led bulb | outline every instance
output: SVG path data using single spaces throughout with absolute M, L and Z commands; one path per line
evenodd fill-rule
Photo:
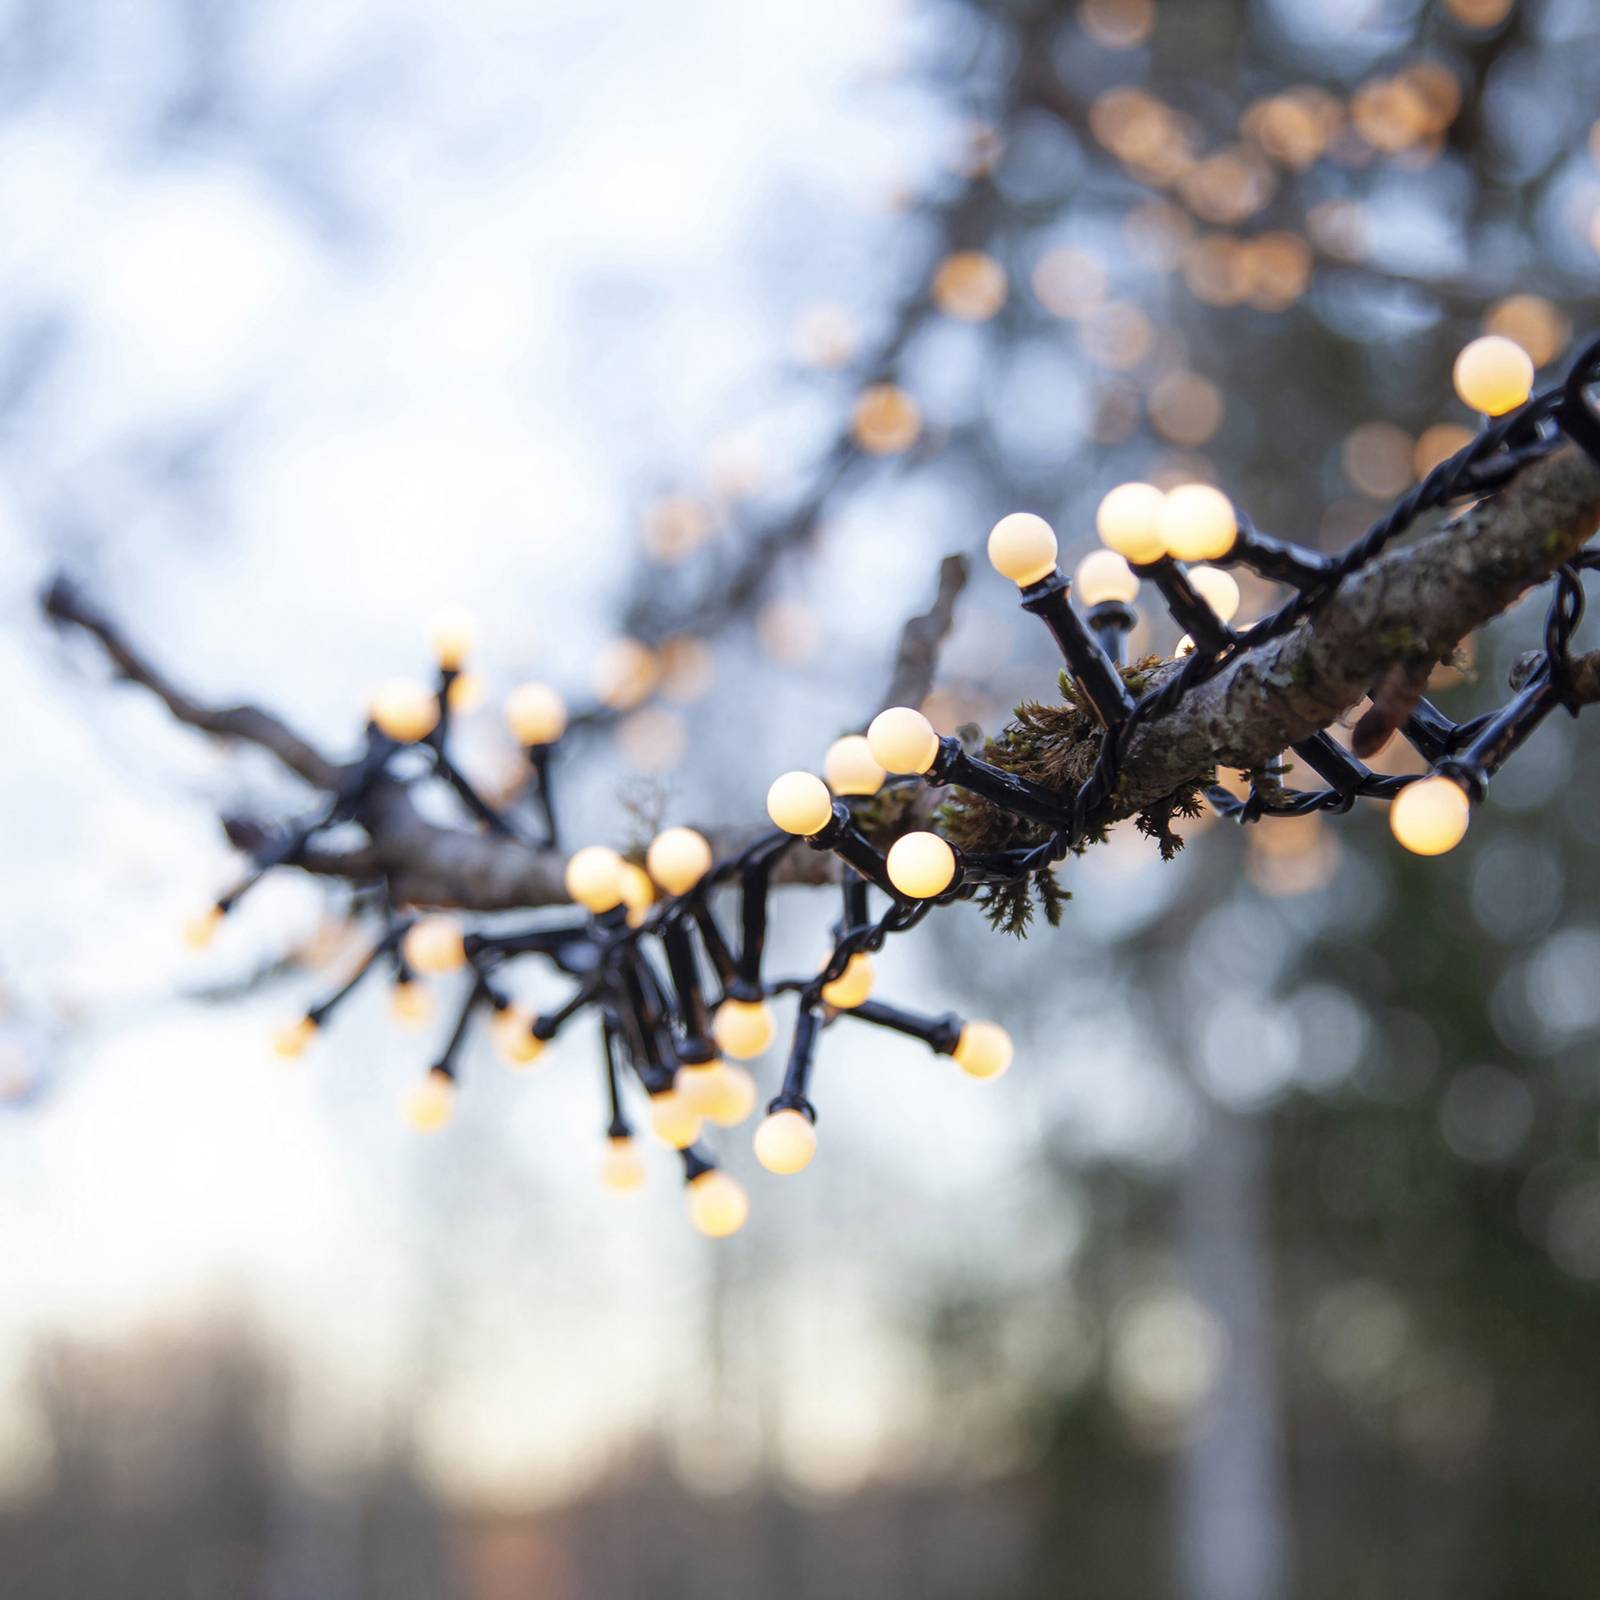
M 987 554 L 992 566 L 1003 576 L 1024 588 L 1048 578 L 1056 569 L 1058 542 L 1055 532 L 1045 520 L 1031 513 L 1019 512 L 1007 515 L 994 525 L 987 540 Z
M 458 671 L 473 648 L 476 640 L 477 628 L 476 620 L 471 612 L 462 607 L 450 607 L 436 614 L 428 624 L 428 638 L 440 667 L 447 671 Z
M 1193 637 L 1185 633 L 1178 641 L 1173 654 L 1173 659 L 1178 660 L 1192 654 L 1196 647 Z
M 854 734 L 842 737 L 831 744 L 824 758 L 824 772 L 827 783 L 836 796 L 869 796 L 879 792 L 885 777 L 885 771 L 873 754 L 866 736 Z
M 675 1149 L 684 1149 L 694 1142 L 701 1130 L 701 1117 L 691 1109 L 683 1097 L 672 1089 L 651 1096 L 649 1118 L 651 1130 L 662 1142 Z
M 721 1062 L 715 1058 L 704 1062 L 686 1063 L 679 1066 L 674 1079 L 674 1089 L 682 1101 L 695 1113 L 704 1116 L 709 1105 L 716 1098 L 716 1084 Z
M 1535 369 L 1531 357 L 1515 341 L 1500 335 L 1488 335 L 1474 340 L 1464 347 L 1456 358 L 1452 376 L 1457 395 L 1473 410 L 1495 418 L 1526 402 L 1532 391 Z
M 886 859 L 887 872 L 893 886 L 901 893 L 913 899 L 927 899 L 939 894 L 949 887 L 955 876 L 957 865 L 954 852 L 947 842 L 931 832 L 919 831 L 903 835 L 891 846 Z
M 612 910 L 624 901 L 624 862 L 616 851 L 600 844 L 582 847 L 569 858 L 564 877 L 566 890 L 573 900 L 596 915 Z
M 408 1092 L 403 1103 L 403 1114 L 410 1127 L 417 1132 L 428 1133 L 439 1131 L 450 1123 L 455 1111 L 456 1085 L 451 1074 L 436 1066 L 429 1071 L 425 1078 Z
M 545 1041 L 538 1038 L 531 1032 L 532 1018 L 529 1012 L 520 1006 L 508 1004 L 493 1014 L 490 1024 L 491 1037 L 503 1057 L 509 1065 L 519 1068 L 531 1065 L 545 1050 Z
M 1206 484 L 1189 483 L 1172 490 L 1165 498 L 1160 517 L 1160 536 L 1166 553 L 1176 559 L 1188 562 L 1220 559 L 1229 553 L 1237 539 L 1237 519 L 1231 501 L 1217 489 Z
M 462 928 L 455 918 L 447 915 L 429 915 L 421 918 L 410 927 L 404 937 L 402 948 L 406 962 L 418 972 L 427 975 L 440 975 L 456 970 L 464 964 L 465 956 Z
M 1137 596 L 1140 580 L 1124 557 L 1109 548 L 1090 551 L 1080 562 L 1074 571 L 1073 584 L 1080 602 L 1087 608 L 1112 601 L 1131 604 Z
M 939 755 L 939 739 L 928 719 L 914 708 L 900 706 L 886 709 L 873 718 L 866 735 L 871 757 L 888 772 L 899 774 L 921 774 L 927 772 Z
M 748 1215 L 748 1198 L 744 1189 L 732 1176 L 718 1169 L 711 1169 L 690 1180 L 686 1186 L 686 1201 L 692 1224 L 702 1234 L 711 1238 L 724 1238 L 736 1232 L 744 1225 Z
M 723 1053 L 738 1060 L 752 1059 L 766 1050 L 772 1042 L 776 1031 L 776 1023 L 771 1008 L 765 1001 L 749 1002 L 729 999 L 723 1002 L 713 1018 L 712 1031 L 714 1041 Z
M 721 1127 L 737 1126 L 748 1118 L 755 1108 L 757 1093 L 755 1080 L 745 1067 L 727 1062 L 717 1062 L 698 1069 L 679 1069 L 680 1093 L 685 1070 L 695 1071 L 701 1080 L 689 1091 L 693 1108 L 707 1120 Z
M 433 731 L 438 719 L 438 697 L 423 685 L 413 680 L 397 678 L 386 681 L 376 690 L 369 703 L 369 717 L 382 733 L 399 743 L 412 743 L 422 740 Z
M 514 738 L 522 745 L 528 747 L 544 746 L 557 742 L 566 729 L 567 715 L 564 700 L 554 689 L 543 683 L 532 682 L 519 685 L 509 692 L 505 705 L 505 720 Z
M 852 1009 L 868 999 L 872 991 L 874 979 L 873 967 L 869 956 L 861 951 L 849 956 L 845 969 L 838 977 L 823 985 L 820 994 L 826 1004 L 837 1009 Z
M 668 894 L 681 895 L 694 888 L 711 868 L 713 861 L 712 848 L 702 834 L 691 828 L 679 826 L 667 829 L 657 835 L 648 848 L 646 862 L 650 874 Z
M 407 1027 L 417 1027 L 429 1020 L 433 1010 L 432 997 L 423 985 L 413 980 L 401 980 L 393 984 L 390 994 L 390 1013 L 396 1022 Z
M 1195 590 L 1206 602 L 1221 622 L 1228 623 L 1238 611 L 1241 597 L 1238 584 L 1231 574 L 1219 568 L 1204 566 L 1198 566 L 1191 569 L 1188 575 Z
M 657 896 L 656 884 L 644 869 L 631 862 L 624 861 L 621 870 L 622 903 L 628 908 L 627 920 L 630 927 L 636 928 L 642 925 L 649 910 L 655 903 Z
M 603 1186 L 615 1193 L 632 1193 L 644 1187 L 647 1177 L 647 1168 L 644 1156 L 630 1136 L 611 1136 L 601 1160 L 600 1175 Z
M 1010 1036 L 1004 1028 L 991 1021 L 968 1021 L 963 1026 L 953 1053 L 955 1061 L 971 1077 L 990 1080 L 1003 1074 L 1011 1064 L 1014 1046 Z
M 478 674 L 468 671 L 458 671 L 450 683 L 447 693 L 447 703 L 451 711 L 463 715 L 469 714 L 482 705 L 486 692 L 483 680 Z
M 198 951 L 207 947 L 211 942 L 225 914 L 220 906 L 214 905 L 203 912 L 187 920 L 182 929 L 183 942 L 191 950 Z
M 1391 804 L 1390 825 L 1395 838 L 1407 850 L 1419 855 L 1433 856 L 1445 853 L 1455 847 L 1466 833 L 1470 818 L 1470 800 L 1464 789 L 1452 779 L 1442 776 L 1431 776 L 1407 785 L 1398 792 Z
M 1096 514 L 1097 531 L 1103 544 L 1133 564 L 1149 564 L 1161 558 L 1167 552 L 1159 528 L 1166 497 L 1159 488 L 1147 483 L 1129 482 L 1114 488 L 1103 497 Z
M 811 773 L 792 771 L 782 775 L 770 786 L 767 797 L 767 811 L 773 822 L 784 831 L 799 836 L 812 836 L 823 830 L 832 819 L 832 798 L 825 784 Z
M 319 1026 L 316 1020 L 309 1016 L 304 1016 L 275 1032 L 272 1041 L 272 1048 L 277 1055 L 286 1059 L 294 1059 L 301 1055 L 317 1035 Z
M 793 1108 L 783 1108 L 768 1114 L 758 1126 L 754 1136 L 754 1151 L 758 1161 L 767 1171 L 779 1175 L 791 1175 L 799 1172 L 809 1165 L 816 1152 L 817 1138 L 814 1126 L 805 1114 Z

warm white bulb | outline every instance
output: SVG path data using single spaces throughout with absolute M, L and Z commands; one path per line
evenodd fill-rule
M 720 1061 L 699 1069 L 680 1069 L 679 1080 L 681 1086 L 685 1071 L 697 1070 L 701 1079 L 692 1092 L 693 1108 L 707 1120 L 720 1127 L 734 1127 L 745 1121 L 755 1109 L 758 1093 L 755 1079 L 746 1068 L 731 1062 Z
M 736 1232 L 744 1225 L 748 1215 L 748 1198 L 744 1189 L 732 1176 L 718 1169 L 712 1169 L 690 1180 L 686 1186 L 686 1201 L 692 1224 L 702 1234 L 711 1238 L 724 1238 Z
M 1082 605 L 1089 607 L 1113 601 L 1131 604 L 1137 596 L 1140 580 L 1124 557 L 1109 548 L 1090 551 L 1080 562 L 1074 572 L 1073 586 Z
M 891 846 L 886 859 L 887 872 L 892 884 L 901 893 L 913 899 L 932 898 L 947 889 L 955 877 L 957 866 L 954 852 L 947 842 L 931 832 L 919 831 L 903 835 Z
M 693 888 L 711 868 L 713 860 L 711 847 L 703 835 L 689 827 L 678 826 L 663 830 L 651 843 L 646 854 L 646 865 L 651 876 L 670 895 L 681 895 Z
M 1057 536 L 1047 521 L 1034 514 L 1020 512 L 1008 515 L 995 524 L 988 538 L 987 551 L 990 562 L 1000 574 L 1023 588 L 1038 583 L 1055 572 L 1058 549 Z
M 403 1113 L 408 1124 L 417 1132 L 429 1133 L 438 1131 L 449 1124 L 454 1115 L 456 1088 L 453 1076 L 440 1069 L 431 1069 L 423 1081 L 408 1092 L 403 1103 Z
M 723 1053 L 738 1060 L 747 1060 L 759 1055 L 769 1047 L 775 1035 L 776 1023 L 770 1006 L 765 1001 L 749 1002 L 729 999 L 720 1006 L 713 1019 L 712 1031 L 714 1041 Z
M 382 733 L 399 743 L 419 742 L 432 732 L 438 721 L 438 697 L 423 685 L 412 680 L 396 678 L 386 681 L 374 693 L 369 703 L 369 717 Z
M 1181 659 L 1193 653 L 1196 647 L 1193 637 L 1187 633 L 1180 637 L 1175 647 L 1173 656 L 1174 660 Z
M 644 1186 L 647 1178 L 647 1168 L 644 1156 L 630 1136 L 609 1137 L 601 1162 L 600 1175 L 603 1186 L 615 1193 L 636 1192 Z
M 1237 539 L 1237 521 L 1235 511 L 1228 497 L 1210 485 L 1190 482 L 1172 490 L 1165 498 L 1160 517 L 1160 535 L 1166 554 L 1184 562 L 1216 560 L 1228 554 Z
M 1241 596 L 1238 584 L 1231 574 L 1219 568 L 1207 566 L 1196 566 L 1190 570 L 1188 575 L 1195 590 L 1205 601 L 1221 622 L 1228 623 L 1238 611 Z
M 314 1039 L 318 1031 L 318 1024 L 312 1017 L 305 1016 L 282 1028 L 272 1038 L 272 1048 L 276 1054 L 286 1059 L 298 1058 Z
M 421 983 L 411 980 L 401 980 L 394 983 L 390 993 L 390 1012 L 394 1020 L 401 1025 L 410 1028 L 420 1026 L 431 1017 L 433 1009 L 432 997 Z
M 813 774 L 801 771 L 792 771 L 782 775 L 771 784 L 767 797 L 767 810 L 772 821 L 782 830 L 798 836 L 812 836 L 823 830 L 832 818 L 832 798 L 825 784 Z
M 849 956 L 844 972 L 821 988 L 820 995 L 826 1004 L 837 1009 L 852 1009 L 870 998 L 874 981 L 874 970 L 869 956 L 862 951 Z
M 1161 558 L 1166 552 L 1160 529 L 1160 520 L 1166 497 L 1159 488 L 1147 483 L 1131 482 L 1117 486 L 1103 497 L 1096 514 L 1097 531 L 1104 545 L 1133 564 L 1149 564 Z
M 809 1165 L 816 1152 L 817 1138 L 814 1126 L 806 1114 L 791 1108 L 785 1108 L 769 1113 L 757 1127 L 753 1141 L 755 1156 L 764 1169 L 778 1175 L 791 1175 L 799 1172 Z
M 454 917 L 440 914 L 422 917 L 407 930 L 402 945 L 405 961 L 417 972 L 431 976 L 455 971 L 463 965 L 465 956 L 462 927 Z
M 655 903 L 657 896 L 656 884 L 644 869 L 631 862 L 624 860 L 621 869 L 621 887 L 622 903 L 628 907 L 628 922 L 630 927 L 640 927 L 650 909 Z
M 1407 785 L 1395 796 L 1390 808 L 1390 825 L 1395 838 L 1407 850 L 1419 855 L 1433 856 L 1445 853 L 1455 847 L 1466 833 L 1470 819 L 1470 800 L 1464 789 L 1449 777 L 1431 776 Z
M 932 766 L 939 753 L 938 736 L 927 718 L 913 708 L 901 706 L 888 708 L 877 715 L 869 725 L 866 736 L 872 758 L 888 772 L 899 774 L 923 774 Z
M 530 747 L 549 745 L 558 741 L 566 729 L 567 713 L 565 704 L 559 693 L 545 683 L 529 682 L 515 687 L 508 694 L 505 705 L 505 720 L 514 738 L 523 746 Z
M 864 735 L 854 734 L 841 737 L 830 746 L 824 758 L 824 773 L 827 783 L 836 796 L 871 796 L 880 789 L 886 776 L 885 770 L 873 755 L 870 744 Z
M 675 1090 L 669 1090 L 651 1096 L 649 1118 L 651 1130 L 662 1142 L 676 1149 L 684 1149 L 694 1142 L 701 1130 L 701 1118 Z
M 1524 403 L 1532 392 L 1535 370 L 1533 361 L 1523 349 L 1511 339 L 1498 335 L 1488 335 L 1472 341 L 1459 352 L 1453 368 L 1453 382 L 1459 397 L 1472 409 L 1490 416 L 1499 416 Z
M 607 912 L 624 902 L 624 862 L 616 851 L 600 844 L 580 848 L 568 861 L 564 877 L 567 892 L 573 900 L 595 914 Z
M 531 1065 L 544 1051 L 546 1043 L 531 1032 L 533 1018 L 527 1010 L 514 1004 L 509 1004 L 492 1014 L 490 1032 L 496 1046 L 508 1064 L 519 1068 Z
M 462 607 L 450 607 L 436 614 L 430 619 L 427 630 L 430 643 L 440 667 L 447 671 L 459 671 L 474 645 L 477 632 L 476 620 L 471 612 Z
M 1013 1043 L 1006 1029 L 991 1021 L 968 1021 L 963 1026 L 953 1054 L 958 1065 L 970 1076 L 980 1079 L 990 1079 L 1003 1074 L 1012 1063 Z

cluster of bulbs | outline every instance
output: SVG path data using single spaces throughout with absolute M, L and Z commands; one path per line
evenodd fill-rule
M 647 1097 L 649 1132 L 681 1154 L 689 1213 L 698 1230 L 717 1238 L 738 1230 L 749 1212 L 746 1191 L 699 1143 L 705 1127 L 734 1128 L 753 1115 L 761 1095 L 747 1066 L 776 1040 L 773 995 L 795 992 L 800 1005 L 784 1079 L 753 1133 L 754 1156 L 768 1172 L 790 1176 L 810 1166 L 818 1147 L 809 1080 L 820 1027 L 846 1016 L 917 1038 L 977 1080 L 998 1078 L 1012 1062 L 1012 1040 L 995 1022 L 916 1016 L 875 1000 L 872 952 L 935 905 L 967 897 L 982 883 L 1019 879 L 1061 858 L 1093 786 L 1066 797 L 969 754 L 912 706 L 892 706 L 826 749 L 821 772 L 787 771 L 769 786 L 765 808 L 777 831 L 722 862 L 704 835 L 687 826 L 666 827 L 635 862 L 605 844 L 587 844 L 566 858 L 564 888 L 584 918 L 509 932 L 469 933 L 453 915 L 389 915 L 382 937 L 346 987 L 293 1023 L 274 1042 L 285 1056 L 302 1053 L 333 1008 L 381 960 L 393 965 L 393 1010 L 405 1022 L 425 1020 L 430 1003 L 419 979 L 467 971 L 472 985 L 442 1056 L 406 1097 L 405 1116 L 420 1132 L 441 1129 L 454 1112 L 457 1055 L 475 1009 L 488 1008 L 490 1036 L 513 1068 L 532 1066 L 569 1019 L 588 1009 L 599 1014 L 610 1115 L 599 1175 L 608 1189 L 630 1193 L 646 1183 L 646 1164 L 625 1111 L 622 1083 L 631 1074 Z M 1156 700 L 1185 690 L 1193 671 L 1299 620 L 1292 608 L 1235 633 L 1240 588 L 1225 567 L 1241 562 L 1314 598 L 1328 591 L 1340 565 L 1263 536 L 1211 485 L 1123 483 L 1103 497 L 1094 519 L 1102 546 L 1081 559 L 1070 582 L 1059 572 L 1057 534 L 1042 517 L 1021 511 L 1001 518 L 988 536 L 988 558 L 1054 635 L 1084 704 L 1105 728 L 1100 761 L 1114 760 L 1120 734 Z M 1550 670 L 1497 716 L 1460 728 L 1429 707 L 1406 735 L 1436 758 L 1430 776 L 1376 780 L 1323 735 L 1294 748 L 1337 787 L 1309 803 L 1366 792 L 1392 798 L 1391 827 L 1400 844 L 1420 855 L 1439 855 L 1460 841 L 1488 773 L 1559 698 Z M 448 714 L 459 705 L 472 638 L 471 620 L 452 612 L 431 629 L 439 683 L 388 682 L 372 699 L 368 758 L 356 768 L 366 782 L 404 749 L 420 747 L 484 825 L 516 831 L 479 797 L 447 756 Z M 881 852 L 857 827 L 856 809 L 892 781 L 962 787 L 1051 832 L 1050 846 L 986 856 L 961 852 L 929 829 L 908 829 Z M 800 844 L 837 854 L 845 907 L 832 953 L 813 977 L 771 981 L 761 971 L 769 881 L 779 857 Z M 1135 704 L 1120 673 L 1135 600 L 1148 579 L 1187 634 L 1176 655 L 1195 654 L 1168 684 Z M 1490 336 L 1467 346 L 1454 367 L 1460 397 L 1490 418 L 1505 417 L 1530 403 L 1532 363 L 1510 340 Z M 527 754 L 553 846 L 549 753 L 567 728 L 566 706 L 548 685 L 525 683 L 509 695 L 505 721 Z M 504 963 L 536 953 L 579 980 L 575 994 L 556 1011 L 536 1017 L 504 995 L 497 976 Z M 713 895 L 724 888 L 740 896 L 737 950 L 722 930 Z M 1581 610 L 1582 590 L 1572 572 L 1563 575 L 1569 629 Z M 257 869 L 289 861 L 312 830 L 304 830 Z M 195 936 L 203 939 L 242 890 L 220 900 Z M 1235 806 L 1229 813 L 1249 822 L 1272 808 Z M 875 921 L 867 912 L 874 889 L 890 907 Z M 1450 478 L 1440 497 L 1463 493 Z

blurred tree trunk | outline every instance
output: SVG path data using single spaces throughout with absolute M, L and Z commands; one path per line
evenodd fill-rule
M 1290 1552 L 1272 1326 L 1268 1214 L 1268 1122 L 1262 1117 L 1233 1113 L 1201 1094 L 1197 1143 L 1178 1185 L 1178 1240 L 1189 1288 L 1216 1320 L 1224 1339 L 1220 1370 L 1179 1462 L 1176 1490 L 1177 1591 L 1186 1600 L 1274 1600 L 1284 1594 Z

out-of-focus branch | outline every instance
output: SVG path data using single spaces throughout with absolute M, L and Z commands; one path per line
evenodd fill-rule
M 178 721 L 213 736 L 253 744 L 271 753 L 287 768 L 315 788 L 331 790 L 337 786 L 342 770 L 276 715 L 248 703 L 216 708 L 193 699 L 150 663 L 108 618 L 94 608 L 68 576 L 56 575 L 41 597 L 42 610 L 57 624 L 80 629 L 98 641 L 119 677 L 153 691 Z
M 891 679 L 882 701 L 883 706 L 919 706 L 930 690 L 936 673 L 941 650 L 953 624 L 955 605 L 970 575 L 966 556 L 955 554 L 945 557 L 940 566 L 937 594 L 929 610 L 908 620 L 902 631 Z

